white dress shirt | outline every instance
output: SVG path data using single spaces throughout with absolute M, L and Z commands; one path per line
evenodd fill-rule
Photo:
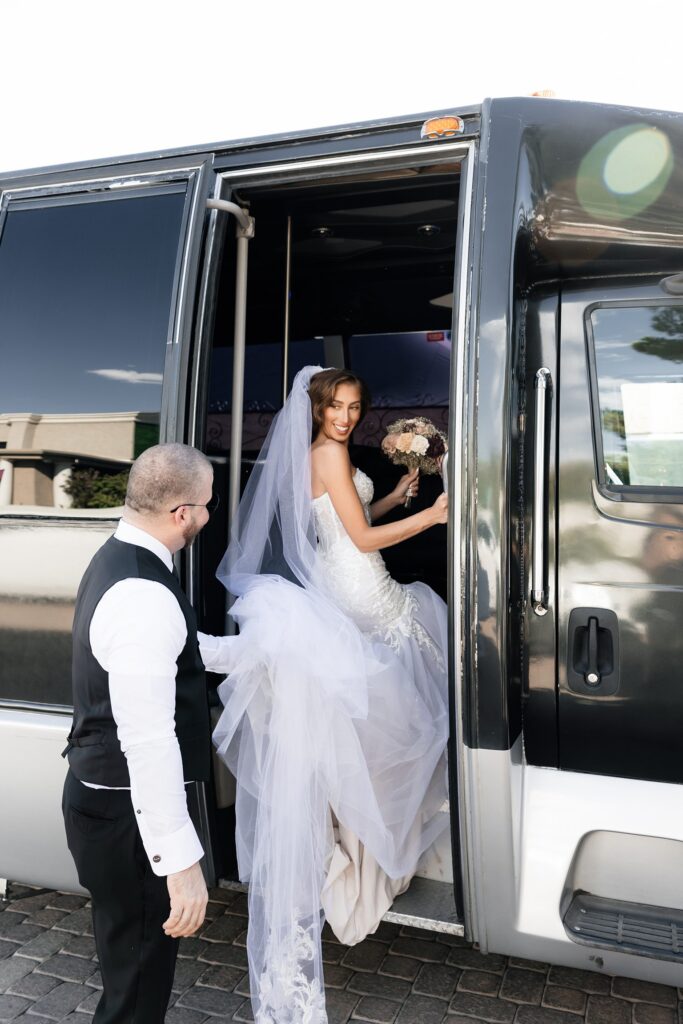
M 128 764 L 131 796 L 143 845 L 155 875 L 168 875 L 193 865 L 205 853 L 188 814 L 181 755 L 175 729 L 176 661 L 186 643 L 187 629 L 181 608 L 169 588 L 157 582 L 132 577 L 118 582 L 105 592 L 92 615 L 89 638 L 94 657 L 108 674 L 110 699 L 119 741 Z M 208 671 L 227 672 L 230 661 L 228 649 L 237 638 L 209 636 L 198 632 L 200 655 Z M 172 554 L 158 539 L 121 519 L 115 534 L 117 540 L 149 549 L 172 571 Z

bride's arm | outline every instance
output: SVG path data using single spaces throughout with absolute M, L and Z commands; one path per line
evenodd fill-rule
M 377 526 L 368 525 L 352 477 L 352 469 L 348 453 L 343 446 L 336 443 L 319 447 L 315 452 L 316 474 L 323 483 L 346 531 L 355 545 L 363 552 L 372 552 L 397 544 L 418 534 L 434 525 L 447 522 L 447 500 L 445 495 L 440 495 L 432 507 L 421 511 L 398 522 Z
M 371 520 L 374 522 L 399 506 L 404 504 L 409 490 L 412 488 L 411 492 L 412 496 L 416 496 L 419 485 L 419 470 L 414 470 L 402 476 L 392 491 L 383 498 L 376 500 L 369 508 Z

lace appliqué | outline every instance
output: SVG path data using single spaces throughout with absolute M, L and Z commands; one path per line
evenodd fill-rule
M 316 957 L 316 945 L 315 926 L 303 927 L 299 922 L 296 908 L 292 916 L 290 935 L 285 939 L 269 943 L 271 947 L 266 956 L 267 971 L 261 976 L 259 987 L 259 1008 L 255 1019 L 257 1024 L 327 1024 L 324 993 L 319 977 L 314 975 L 314 965 Z
M 356 623 L 369 638 L 386 644 L 397 651 L 408 637 L 414 639 L 423 650 L 428 651 L 440 668 L 444 667 L 442 654 L 416 618 L 417 601 L 408 588 L 400 584 L 391 577 L 379 552 L 362 552 L 353 544 L 335 510 L 329 495 L 326 493 L 312 501 L 318 540 L 318 554 L 323 584 L 332 598 Z M 369 508 L 374 496 L 374 485 L 366 474 L 357 469 L 353 478 L 367 521 L 371 522 Z

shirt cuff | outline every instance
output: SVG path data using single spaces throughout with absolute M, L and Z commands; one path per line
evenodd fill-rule
M 204 851 L 191 820 L 179 830 L 162 837 L 149 835 L 140 816 L 136 814 L 141 837 L 147 855 L 154 874 L 158 876 L 166 876 L 188 868 L 199 861 L 204 855 Z

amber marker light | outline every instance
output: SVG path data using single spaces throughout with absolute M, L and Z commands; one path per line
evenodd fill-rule
M 464 132 L 464 122 L 460 117 L 453 115 L 439 117 L 433 117 L 424 122 L 421 129 L 421 138 L 426 139 L 433 140 L 445 138 L 451 138 Z

